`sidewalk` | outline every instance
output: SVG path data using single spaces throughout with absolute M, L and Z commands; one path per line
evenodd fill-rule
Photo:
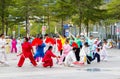
M 73 67 L 63 67 L 65 66 L 55 64 L 53 68 L 44 68 L 40 66 L 36 67 L 33 67 L 29 61 L 28 58 L 25 62 L 22 68 L 18 68 L 17 65 L 18 60 L 19 58 L 15 55 L 17 54 L 8 54 L 8 57 L 10 66 L 8 67 L 0 67 L 0 79 L 22 79 L 20 78 L 25 79 L 46 79 L 44 78 L 49 79 L 120 79 L 120 50 L 116 49 L 108 49 L 109 55 L 108 61 L 106 62 L 102 62 L 98 63 L 94 62 L 90 65 L 81 66 Z

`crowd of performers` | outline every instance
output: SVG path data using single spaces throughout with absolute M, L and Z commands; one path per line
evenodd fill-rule
M 17 56 L 21 57 L 20 58 L 17 65 L 18 67 L 22 67 L 24 62 L 26 58 L 29 58 L 31 64 L 33 64 L 33 66 L 37 66 L 41 61 L 42 66 L 45 67 L 52 67 L 55 63 L 53 62 L 53 58 L 56 58 L 57 60 L 57 64 L 67 66 L 69 67 L 77 65 L 81 65 L 90 64 L 95 60 L 99 63 L 102 61 L 107 61 L 108 59 L 108 55 L 107 48 L 112 48 L 112 45 L 108 45 L 107 41 L 105 39 L 103 40 L 99 40 L 99 38 L 94 38 L 91 34 L 88 38 L 85 34 L 84 37 L 85 38 L 80 38 L 80 37 L 78 34 L 76 37 L 70 33 L 70 38 L 66 38 L 66 37 L 61 35 L 58 33 L 56 34 L 60 37 L 48 37 L 50 36 L 48 34 L 45 34 L 44 38 L 42 37 L 43 36 L 31 39 L 30 39 L 26 37 L 25 36 L 23 40 L 22 41 L 19 37 L 17 40 L 13 38 L 12 40 L 7 40 L 9 39 L 5 38 L 4 34 L 1 34 L 0 37 L 0 64 L 10 65 L 9 64 L 7 61 L 7 58 L 6 53 L 10 53 L 9 52 L 13 53 L 14 52 L 19 54 Z

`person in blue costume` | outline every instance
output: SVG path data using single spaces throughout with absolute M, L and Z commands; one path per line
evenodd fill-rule
M 90 35 L 88 38 L 85 34 L 86 43 L 87 41 L 90 49 L 90 55 L 93 59 L 93 50 L 92 50 L 94 42 L 95 39 L 94 39 L 93 35 Z
M 43 58 L 45 53 L 44 50 L 45 45 L 46 47 L 45 43 L 42 43 L 42 45 L 38 45 L 36 48 L 36 52 L 34 56 L 35 61 L 37 58 Z M 44 37 L 40 37 L 41 41 L 43 38 Z

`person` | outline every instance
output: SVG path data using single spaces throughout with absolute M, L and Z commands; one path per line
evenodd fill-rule
M 4 34 L 1 34 L 0 37 L 0 63 L 5 65 L 8 66 L 9 66 L 8 62 L 7 61 L 7 57 L 5 52 L 5 48 L 6 42 L 4 38 L 5 38 Z M 2 60 L 2 59 L 4 55 L 4 60 Z
M 59 52 L 61 57 L 62 55 L 62 43 L 60 39 L 58 38 L 57 37 L 57 41 L 56 44 L 57 42 L 57 47 L 58 51 L 56 52 Z
M 93 46 L 92 46 L 93 58 L 92 60 L 95 60 L 97 57 L 97 61 L 99 64 L 100 60 L 100 54 L 98 53 L 99 51 L 98 50 L 99 48 L 97 44 L 97 42 L 99 41 L 95 40 Z
M 15 38 L 13 38 L 12 41 L 11 53 L 15 52 L 16 54 L 17 52 L 17 46 L 16 48 L 17 42 Z
M 61 41 L 63 47 L 64 43 L 65 45 L 66 40 L 66 36 L 64 35 L 60 35 L 57 31 L 57 34 L 59 37 Z M 61 49 L 60 54 L 61 56 L 63 52 L 63 49 Z
M 36 54 L 35 52 L 34 59 L 35 59 L 39 57 L 42 58 L 44 57 L 44 52 L 45 54 L 44 49 L 46 45 L 44 44 L 46 43 L 42 43 L 42 45 L 38 45 L 36 49 Z M 44 37 L 40 37 L 41 41 L 43 38 Z M 39 61 L 39 60 L 38 59 L 38 61 Z
M 50 69 L 53 65 L 53 62 L 52 57 L 56 57 L 57 59 L 57 56 L 53 54 L 52 49 L 54 48 L 51 46 L 49 46 L 48 50 L 46 52 L 44 57 L 42 61 L 43 63 L 43 67 L 48 67 L 49 65 Z
M 35 62 L 32 52 L 33 54 L 33 49 L 30 43 L 28 42 L 29 40 L 26 36 L 24 39 L 24 43 L 22 45 L 22 53 L 19 55 L 21 56 L 20 59 L 18 63 L 18 67 L 22 67 L 22 66 L 24 62 L 25 58 L 29 58 L 31 62 L 34 66 L 37 66 L 37 63 Z
M 80 55 L 82 59 L 80 60 L 85 63 L 87 60 L 87 64 L 91 64 L 92 58 L 90 54 L 90 49 L 88 43 L 89 42 L 85 42 L 81 50 Z
M 67 38 L 66 41 L 64 45 L 63 46 L 63 53 L 61 57 L 60 56 L 59 64 L 61 65 L 65 59 L 65 58 L 70 51 L 71 50 L 71 46 L 69 44 L 69 40 Z
M 103 60 L 107 61 L 108 57 L 107 47 L 108 48 L 112 48 L 112 46 L 109 46 L 106 40 L 105 38 L 103 41 L 103 45 L 101 51 L 101 55 L 100 53 L 102 62 Z
M 92 52 L 93 54 L 92 50 L 94 42 L 94 41 L 93 37 L 94 39 L 93 35 L 90 35 L 88 38 L 85 34 L 86 43 L 87 41 L 91 52 L 91 56 L 93 59 L 93 55 Z
M 80 49 L 82 46 L 81 40 L 80 39 L 80 35 L 77 35 L 76 37 L 70 33 L 70 34 L 74 39 L 75 43 L 77 43 L 78 47 L 75 53 L 75 54 L 77 61 L 80 61 L 80 55 L 79 57 L 80 53 Z
M 22 50 L 21 46 L 22 42 L 21 44 L 21 40 L 19 36 L 18 38 L 17 43 L 17 52 L 20 53 L 21 53 L 21 48 Z
M 5 46 L 6 50 L 6 53 L 10 53 L 11 49 L 10 46 L 11 48 L 11 40 L 7 35 L 6 40 L 6 48 Z
M 78 46 L 78 47 L 75 53 L 77 61 L 80 61 L 80 55 L 79 57 L 80 51 L 81 46 L 82 48 L 82 42 L 81 44 L 80 36 L 78 34 L 77 37 L 74 39 Z
M 50 45 L 50 43 L 47 43 L 49 36 L 50 35 L 46 34 L 45 35 L 43 42 L 44 42 L 46 46 L 45 45 L 44 51 L 46 52 L 48 48 Z
M 75 55 L 75 51 L 76 53 L 77 48 L 74 47 L 67 55 L 64 63 L 65 66 L 70 66 L 68 67 L 74 66 L 74 62 L 76 62 L 77 61 Z

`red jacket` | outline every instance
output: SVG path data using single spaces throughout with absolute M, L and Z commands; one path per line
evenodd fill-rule
M 22 45 L 22 52 L 25 57 L 28 57 L 32 55 L 31 48 L 32 50 L 32 47 L 30 43 L 28 42 L 24 42 Z
M 51 50 L 47 50 L 45 55 L 42 61 L 44 62 L 50 60 L 52 60 L 52 57 L 56 57 L 57 56 L 53 54 Z
M 61 51 L 62 49 L 62 43 L 60 39 L 58 39 L 57 42 L 58 51 Z

